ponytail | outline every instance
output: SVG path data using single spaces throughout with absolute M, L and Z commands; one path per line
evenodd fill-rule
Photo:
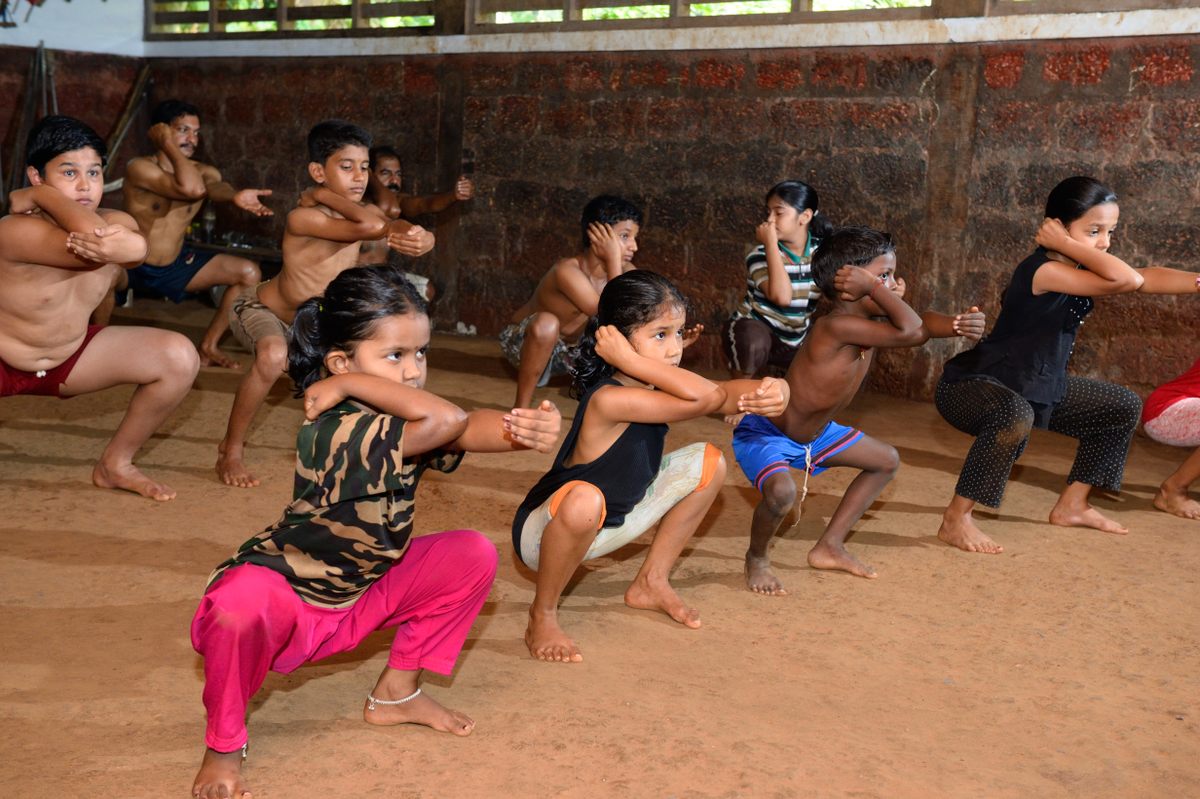
M 673 306 L 687 311 L 687 301 L 669 279 L 648 270 L 634 269 L 609 281 L 601 293 L 596 314 L 588 322 L 573 355 L 571 370 L 573 379 L 571 391 L 572 398 L 579 399 L 593 386 L 614 374 L 615 369 L 595 352 L 597 329 L 603 325 L 613 325 L 627 339 L 635 329 L 654 320 L 664 306 Z
M 814 240 L 814 244 L 834 233 L 836 229 L 835 225 L 825 215 L 821 215 L 818 211 L 814 211 L 814 214 L 809 224 L 808 229 L 809 236 Z
M 588 321 L 573 355 L 571 363 L 572 383 L 570 394 L 576 400 L 580 399 L 590 387 L 611 376 L 615 369 L 595 352 L 596 336 L 599 325 L 599 316 L 593 316 Z
M 313 383 L 321 379 L 325 352 L 321 346 L 319 302 L 318 298 L 310 298 L 301 304 L 296 310 L 288 341 L 288 373 L 295 385 L 295 397 L 302 397 L 305 389 Z

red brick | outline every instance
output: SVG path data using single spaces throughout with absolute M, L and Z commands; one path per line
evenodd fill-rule
M 652 61 L 626 65 L 620 75 L 617 88 L 629 87 L 635 88 L 665 87 L 678 77 L 679 68 L 662 61 Z
M 740 63 L 714 59 L 707 59 L 699 62 L 694 66 L 695 85 L 700 88 L 710 89 L 715 88 L 727 88 L 734 89 L 739 88 L 745 73 L 745 66 Z
M 543 107 L 541 127 L 543 131 L 565 138 L 579 138 L 592 133 L 593 127 L 588 104 L 580 100 L 552 101 L 547 100 L 548 107 Z
M 565 63 L 562 67 L 562 85 L 569 92 L 591 92 L 603 90 L 607 85 L 604 74 L 589 61 L 582 59 L 574 59 Z
M 806 82 L 806 74 L 810 67 L 806 61 L 799 59 L 786 59 L 784 60 L 761 62 L 756 67 L 756 83 L 760 88 L 769 89 L 793 89 L 803 86 Z
M 492 126 L 496 130 L 511 134 L 532 135 L 537 129 L 540 105 L 540 99 L 536 97 L 522 96 L 510 96 L 499 98 Z
M 1140 134 L 1146 123 L 1148 115 L 1147 109 L 1139 104 L 1110 104 L 1096 105 L 1088 104 L 1077 108 L 1071 113 L 1067 124 L 1061 126 L 1060 139 L 1061 146 L 1073 149 L 1082 149 L 1099 146 L 1110 149 L 1123 145 L 1136 144 L 1140 139 Z
M 1190 153 L 1194 155 L 1200 152 L 1200 102 L 1193 99 L 1161 103 L 1154 111 L 1151 129 L 1152 135 L 1157 144 L 1180 154 Z
M 865 88 L 867 81 L 866 59 L 861 56 L 820 55 L 816 57 L 813 72 L 813 85 L 823 87 L 834 87 L 852 89 Z
M 1043 64 L 1043 79 L 1053 82 L 1065 82 L 1074 85 L 1087 85 L 1099 83 L 1110 66 L 1110 54 L 1106 48 L 1094 46 L 1083 50 L 1054 53 L 1047 55 Z
M 1025 54 L 1021 51 L 1009 51 L 990 55 L 985 59 L 984 76 L 985 82 L 989 88 L 1011 88 L 1016 86 L 1022 77 L 1025 61 Z
M 1143 49 L 1134 55 L 1131 70 L 1139 82 L 1157 87 L 1163 87 L 1178 83 L 1191 82 L 1194 71 L 1189 52 L 1185 46 Z
M 699 134 L 705 105 L 700 101 L 686 98 L 664 98 L 654 101 L 649 108 L 647 121 L 651 138 L 684 138 L 691 139 Z
M 594 101 L 591 105 L 591 116 L 599 134 L 624 140 L 642 140 L 646 137 L 649 100 L 628 97 L 621 100 L 604 100 Z

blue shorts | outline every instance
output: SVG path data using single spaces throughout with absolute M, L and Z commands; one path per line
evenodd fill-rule
M 807 464 L 814 475 L 827 469 L 818 465 L 856 443 L 865 435 L 862 431 L 830 421 L 822 429 L 813 441 L 806 443 L 797 442 L 789 438 L 765 417 L 748 414 L 734 430 L 732 445 L 736 459 L 742 470 L 760 492 L 767 478 L 773 474 L 793 468 L 805 470 L 807 454 L 809 458 Z
M 130 286 L 136 296 L 153 298 L 164 297 L 176 303 L 199 295 L 185 291 L 192 278 L 218 253 L 195 250 L 185 243 L 176 259 L 172 263 L 161 266 L 144 264 L 127 271 Z

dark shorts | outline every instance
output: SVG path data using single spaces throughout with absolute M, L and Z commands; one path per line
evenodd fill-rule
M 63 397 L 60 392 L 62 384 L 66 382 L 77 362 L 93 338 L 102 330 L 103 326 L 89 325 L 79 348 L 65 360 L 54 368 L 38 372 L 31 372 L 15 369 L 0 361 L 0 397 L 20 395 L 39 395 Z
M 145 264 L 127 271 L 130 286 L 136 296 L 155 298 L 163 297 L 177 303 L 189 298 L 195 298 L 198 294 L 186 292 L 186 288 L 193 278 L 217 253 L 201 251 L 191 248 L 186 242 L 173 263 L 161 266 Z

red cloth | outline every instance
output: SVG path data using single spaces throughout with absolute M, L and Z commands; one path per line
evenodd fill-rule
M 1197 359 L 1188 371 L 1179 377 L 1155 389 L 1147 399 L 1143 407 L 1142 419 L 1144 423 L 1157 417 L 1170 406 L 1179 400 L 1191 397 L 1200 397 L 1200 359 Z
M 75 365 L 93 338 L 102 330 L 103 326 L 89 325 L 79 348 L 63 362 L 51 369 L 46 370 L 40 378 L 37 373 L 15 369 L 0 361 L 0 397 L 19 395 L 42 395 L 62 397 L 60 391 L 62 384 L 66 382 Z

